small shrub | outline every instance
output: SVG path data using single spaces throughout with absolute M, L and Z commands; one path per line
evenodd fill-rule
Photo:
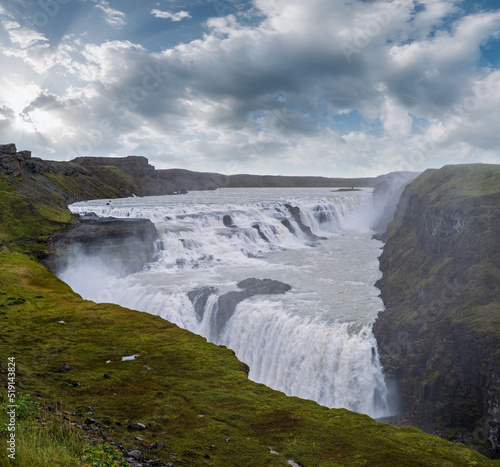
M 87 451 L 85 455 L 81 457 L 85 463 L 94 467 L 128 467 L 128 463 L 123 458 L 123 454 L 110 444 L 100 444 L 95 447 Z

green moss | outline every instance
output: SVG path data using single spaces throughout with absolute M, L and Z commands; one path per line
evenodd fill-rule
M 424 183 L 418 184 L 414 193 L 429 198 L 431 202 L 442 203 L 452 206 L 460 206 L 460 199 L 466 197 L 485 197 L 489 195 L 498 193 L 499 189 L 500 166 L 485 164 L 466 164 L 460 165 L 446 166 L 437 171 L 432 171 Z
M 480 333 L 491 333 L 500 328 L 487 328 L 490 324 L 498 321 L 498 306 L 483 307 L 490 302 L 494 302 L 499 293 L 500 273 L 493 260 L 497 255 L 498 229 L 497 220 L 500 215 L 500 166 L 471 164 L 468 165 L 447 166 L 439 170 L 426 171 L 412 183 L 412 204 L 401 224 L 390 226 L 391 234 L 384 250 L 382 261 L 390 257 L 394 263 L 390 265 L 390 274 L 385 275 L 383 279 L 385 286 L 397 300 L 393 308 L 400 310 L 393 318 L 400 325 L 425 316 L 432 302 L 443 300 L 442 315 L 456 322 L 461 322 L 469 316 L 472 329 Z M 464 224 L 453 232 L 444 234 L 432 232 L 431 227 L 421 212 L 416 219 L 413 212 L 420 203 L 424 204 L 426 214 L 433 213 L 438 228 L 442 228 L 438 222 L 445 222 L 446 216 L 456 216 Z M 470 312 L 477 307 L 482 308 L 481 319 L 478 313 Z M 424 244 L 431 245 L 435 252 L 425 251 Z M 484 317 L 486 324 L 480 323 Z
M 27 196 L 22 195 L 16 192 L 13 187 L 4 177 L 0 175 L 0 244 L 29 238 L 33 238 L 41 236 L 46 236 L 72 223 L 71 213 L 68 210 L 56 205 L 49 205 Z
M 123 191 L 128 191 L 132 193 L 137 193 L 140 191 L 138 186 L 133 177 L 123 171 L 117 167 L 113 166 L 100 166 L 100 176 L 101 180 L 111 186 L 116 187 Z

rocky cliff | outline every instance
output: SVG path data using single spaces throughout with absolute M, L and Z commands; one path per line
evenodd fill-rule
M 117 182 L 116 177 L 118 170 L 121 174 L 121 179 L 125 173 L 135 185 L 123 186 L 127 191 L 127 195 L 135 194 L 139 196 L 145 196 L 181 193 L 188 191 L 205 190 L 213 190 L 218 188 L 261 187 L 360 187 L 373 187 L 382 180 L 381 177 L 373 178 L 334 178 L 307 176 L 287 176 L 255 175 L 248 174 L 226 175 L 216 173 L 196 172 L 183 169 L 155 169 L 144 156 L 128 156 L 126 157 L 78 157 L 70 162 L 85 168 L 91 172 L 95 178 L 102 182 L 116 186 Z
M 139 156 L 129 156 L 125 157 L 81 157 L 74 159 L 73 163 L 85 168 L 99 181 L 114 186 L 118 183 L 124 191 L 125 196 L 135 195 L 140 196 L 149 196 L 174 194 L 200 190 L 212 190 L 228 185 L 228 177 L 220 174 L 212 173 L 195 172 L 179 169 L 157 170 L 149 163 L 147 158 Z
M 500 224 L 500 166 L 475 164 L 444 167 L 439 170 L 428 170 L 407 186 L 398 204 L 394 218 L 384 235 L 386 242 L 380 261 L 383 278 L 377 283 L 387 310 L 379 314 L 374 327 L 382 362 L 387 374 L 397 386 L 401 399 L 401 414 L 391 421 L 415 426 L 450 439 L 464 442 L 493 457 L 500 457 L 500 256 L 499 252 Z
M 70 162 L 60 162 L 43 160 L 32 156 L 30 151 L 18 151 L 14 144 L 0 145 L 0 172 L 18 192 L 28 197 L 57 206 L 64 207 L 74 202 L 97 197 L 101 198 L 121 196 L 125 195 L 125 190 L 121 189 L 118 183 L 110 186 L 95 179 L 90 171 L 80 165 Z
M 69 230 L 57 232 L 50 237 L 47 246 L 47 255 L 42 259 L 43 263 L 51 272 L 58 273 L 66 268 L 70 259 L 82 255 L 88 259 L 103 263 L 116 274 L 122 276 L 142 270 L 146 264 L 155 260 L 156 246 L 160 244 L 159 237 L 154 224 L 148 219 L 130 219 L 102 218 L 90 215 L 76 219 L 74 227 Z

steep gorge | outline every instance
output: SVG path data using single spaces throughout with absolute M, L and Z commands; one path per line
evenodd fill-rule
M 394 218 L 383 237 L 386 244 L 379 263 L 384 276 L 377 283 L 386 308 L 378 317 L 374 327 L 383 366 L 401 395 L 401 413 L 390 422 L 414 425 L 426 431 L 468 444 L 492 457 L 500 457 L 500 257 L 499 250 L 500 228 L 500 167 L 491 165 L 469 165 L 447 166 L 439 170 L 428 170 L 407 186 L 400 200 Z
M 0 385 L 5 389 L 8 358 L 15 357 L 17 369 L 16 387 L 19 394 L 29 394 L 39 404 L 55 402 L 81 424 L 92 430 L 85 422 L 89 408 L 101 429 L 88 432 L 95 437 L 103 436 L 120 444 L 126 453 L 139 452 L 141 458 L 158 459 L 155 465 L 299 465 L 303 466 L 358 465 L 459 465 L 497 465 L 465 446 L 448 442 L 410 427 L 397 428 L 343 409 L 329 409 L 310 401 L 290 397 L 249 380 L 246 367 L 234 357 L 234 353 L 154 316 L 109 304 L 98 304 L 84 300 L 36 261 L 47 254 L 47 240 L 57 231 L 66 230 L 75 225 L 75 217 L 70 214 L 67 204 L 78 200 L 124 196 L 138 182 L 122 170 L 105 168 L 113 176 L 108 185 L 92 171 L 73 163 L 44 161 L 11 146 L 0 146 L 0 318 L 3 324 L 0 351 Z M 140 437 L 128 428 L 132 420 L 144 427 Z M 138 358 L 128 361 L 122 357 L 134 354 Z M 0 423 L 4 423 L 6 414 L 1 412 Z M 19 449 L 21 465 L 23 452 Z

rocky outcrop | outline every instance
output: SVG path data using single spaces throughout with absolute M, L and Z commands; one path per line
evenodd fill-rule
M 25 154 L 18 153 L 15 144 L 7 144 L 3 145 L 0 145 L 0 173 L 10 176 L 15 177 L 19 176 L 21 173 L 21 164 L 30 158 L 31 154 L 26 152 Z
M 77 257 L 84 257 L 97 259 L 105 264 L 113 271 L 122 276 L 142 270 L 146 264 L 154 260 L 159 237 L 153 223 L 147 219 L 127 219 L 101 218 L 89 216 L 78 220 L 72 229 L 56 233 L 50 237 L 47 248 L 48 254 L 42 261 L 51 272 L 58 272 L 67 267 L 70 259 Z
M 407 186 L 400 200 L 394 218 L 383 237 L 387 241 L 379 264 L 384 276 L 377 283 L 387 310 L 379 314 L 374 327 L 382 363 L 389 378 L 397 385 L 401 399 L 401 414 L 393 421 L 413 425 L 452 440 L 464 442 L 493 457 L 500 457 L 500 306 L 498 300 L 500 293 L 500 260 L 498 240 L 500 236 L 500 166 L 476 165 L 448 166 L 441 169 L 427 171 Z
M 224 327 L 233 315 L 238 304 L 244 300 L 253 296 L 259 295 L 278 294 L 283 294 L 292 289 L 291 286 L 280 281 L 269 279 L 264 279 L 248 278 L 237 283 L 237 287 L 243 290 L 228 292 L 219 296 L 217 300 L 217 307 L 213 316 L 211 326 L 213 331 L 214 337 L 219 337 Z M 217 288 L 207 286 L 195 289 L 188 292 L 188 296 L 194 307 L 198 320 L 201 321 L 204 316 L 206 303 L 211 295 L 218 293 Z
M 72 160 L 73 163 L 89 169 L 96 169 L 100 167 L 112 166 L 118 168 L 124 172 L 129 174 L 133 174 L 138 177 L 149 176 L 154 176 L 155 172 L 155 168 L 151 165 L 149 163 L 147 158 L 139 156 L 129 156 L 127 157 L 79 157 Z
M 285 206 L 303 234 L 304 234 L 307 239 L 314 244 L 320 240 L 326 240 L 326 237 L 320 237 L 316 235 L 311 231 L 310 227 L 304 224 L 300 216 L 300 208 L 289 204 L 285 204 Z M 296 233 L 294 228 L 289 219 L 285 217 L 284 219 L 281 219 L 281 223 L 293 234 Z
M 78 174 L 89 175 L 89 172 L 76 164 L 44 160 L 37 157 L 32 157 L 31 152 L 26 150 L 18 151 L 15 144 L 7 144 L 5 145 L 0 145 L 0 173 L 13 177 L 26 176 L 47 173 L 56 175 L 73 176 Z
M 202 321 L 205 311 L 205 309 L 209 296 L 215 294 L 219 291 L 216 287 L 206 286 L 192 290 L 187 293 L 188 297 L 193 305 L 198 321 Z
M 275 294 L 283 294 L 291 289 L 291 286 L 276 280 L 250 278 L 239 282 L 236 284 L 242 291 L 230 291 L 220 296 L 218 300 L 218 308 L 214 323 L 216 335 L 219 335 L 226 324 L 234 313 L 237 305 L 242 301 L 250 297 L 258 295 Z
M 112 197 L 122 197 L 127 195 L 127 191 L 120 188 L 119 184 L 108 185 L 95 179 L 90 171 L 83 167 L 71 162 L 61 162 L 44 160 L 36 157 L 32 157 L 30 151 L 17 151 L 15 144 L 0 145 L 0 176 L 5 176 L 18 192 L 29 198 L 33 198 L 45 205 L 66 209 L 68 204 L 87 199 L 105 198 Z

